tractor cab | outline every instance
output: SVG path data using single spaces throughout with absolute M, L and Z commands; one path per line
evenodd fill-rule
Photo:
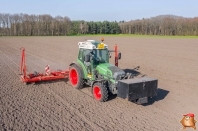
M 93 40 L 88 40 L 84 42 L 79 42 L 79 52 L 78 59 L 82 61 L 82 62 L 86 61 L 84 62 L 91 62 L 89 61 L 93 60 L 95 65 L 99 64 L 100 63 L 109 63 L 109 55 L 108 46 L 106 44 Z
M 104 64 L 106 64 L 108 67 L 109 63 L 110 53 L 108 49 L 108 46 L 102 42 L 97 41 L 93 40 L 86 40 L 88 41 L 78 43 L 79 47 L 79 51 L 78 58 L 79 63 L 81 63 L 85 69 L 84 70 L 84 74 L 86 74 L 88 75 L 83 77 L 90 79 L 88 78 L 94 79 L 94 73 L 99 65 Z

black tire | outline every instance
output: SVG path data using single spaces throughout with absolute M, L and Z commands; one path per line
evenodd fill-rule
M 75 64 L 72 64 L 69 71 L 69 80 L 72 86 L 73 87 L 77 89 L 79 89 L 83 88 L 83 84 L 84 84 L 82 75 L 83 75 L 80 67 Z
M 104 102 L 108 100 L 108 95 L 109 97 L 108 92 L 108 90 L 106 86 L 100 82 L 96 82 L 96 84 L 95 82 L 92 88 L 92 92 L 95 99 L 101 102 Z

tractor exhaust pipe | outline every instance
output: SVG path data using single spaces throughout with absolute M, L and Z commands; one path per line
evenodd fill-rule
M 115 50 L 115 66 L 119 67 L 118 66 L 118 54 L 117 45 L 114 46 Z

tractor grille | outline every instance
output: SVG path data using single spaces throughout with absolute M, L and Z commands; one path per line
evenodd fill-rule
M 122 77 L 123 76 L 125 75 L 125 72 L 121 69 L 115 66 L 111 66 L 113 67 L 108 67 L 110 71 L 111 69 L 113 76 L 113 78 L 116 80 L 120 80 Z
M 125 72 L 123 70 L 115 66 L 108 67 L 109 69 L 110 70 L 111 70 L 113 74 L 116 72 Z

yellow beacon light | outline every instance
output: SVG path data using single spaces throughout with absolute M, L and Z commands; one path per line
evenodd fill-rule
M 105 47 L 103 42 L 104 40 L 104 38 L 101 38 L 102 43 L 98 44 L 98 49 L 104 49 Z

